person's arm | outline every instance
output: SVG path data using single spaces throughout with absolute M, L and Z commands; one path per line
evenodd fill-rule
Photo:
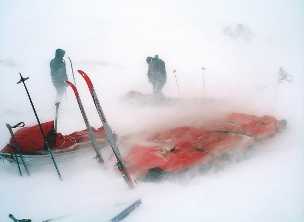
M 50 63 L 50 67 L 51 75 L 52 75 L 54 71 L 54 66 L 53 68 L 54 64 L 53 66 L 53 60 L 51 60 Z
M 167 80 L 167 75 L 166 71 L 165 62 L 161 60 L 161 72 L 163 76 L 164 82 L 168 81 Z
M 150 70 L 148 70 L 147 77 L 148 75 L 148 79 L 151 83 L 152 79 L 152 74 Z
M 165 64 L 164 62 L 163 65 L 164 73 L 167 75 Z

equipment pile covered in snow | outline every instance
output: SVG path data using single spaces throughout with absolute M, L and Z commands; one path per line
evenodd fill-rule
M 233 113 L 226 116 L 224 119 L 196 127 L 190 126 L 183 126 L 169 129 L 159 132 L 154 132 L 146 135 L 143 142 L 133 145 L 130 151 L 125 158 L 126 166 L 131 174 L 138 178 L 155 179 L 164 174 L 181 172 L 195 166 L 205 166 L 210 164 L 223 155 L 245 150 L 252 145 L 260 140 L 268 138 L 278 133 L 286 124 L 285 120 L 280 121 L 271 116 L 264 116 L 260 117 L 252 115 L 239 113 Z
M 104 160 L 96 143 L 96 138 L 103 143 L 108 143 L 114 155 L 116 161 L 115 165 L 130 188 L 134 187 L 133 178 L 153 178 L 168 174 L 179 173 L 197 166 L 201 167 L 212 166 L 213 162 L 231 154 L 242 153 L 252 145 L 259 141 L 273 136 L 286 126 L 286 120 L 279 120 L 272 116 L 258 116 L 241 113 L 232 113 L 227 115 L 222 118 L 203 123 L 180 125 L 165 129 L 142 134 L 137 134 L 125 137 L 126 139 L 135 138 L 139 142 L 131 143 L 131 146 L 121 143 L 126 155 L 122 156 L 118 147 L 116 135 L 113 132 L 106 118 L 99 101 L 92 82 L 88 75 L 83 70 L 77 70 L 85 81 L 92 97 L 93 102 L 103 127 L 96 129 L 92 128 L 90 125 L 76 86 L 73 83 L 66 81 L 73 91 L 87 129 L 75 132 L 68 135 L 64 135 L 56 132 L 54 125 L 54 121 L 47 122 L 30 127 L 24 127 L 13 133 L 12 129 L 23 124 L 20 123 L 12 127 L 7 124 L 12 136 L 9 142 L 0 152 L 0 156 L 17 162 L 20 175 L 22 175 L 18 160 L 19 156 L 25 168 L 27 167 L 23 159 L 23 155 L 33 155 L 38 156 L 48 154 L 52 157 L 53 163 L 61 180 L 61 176 L 52 153 L 61 153 L 76 150 L 80 144 L 90 142 L 96 153 L 100 163 L 103 164 Z M 145 94 L 140 94 L 133 92 L 127 96 L 136 98 L 139 97 L 145 98 Z M 164 97 L 157 97 L 156 100 L 168 100 Z M 24 81 L 28 78 L 24 78 L 20 75 L 26 89 Z M 131 147 L 126 154 L 126 147 Z M 31 102 L 34 112 L 36 113 L 33 105 Z M 159 127 L 164 129 L 164 125 Z

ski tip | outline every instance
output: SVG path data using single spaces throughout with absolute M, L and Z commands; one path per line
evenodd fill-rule
M 65 81 L 68 85 L 69 86 L 73 89 L 75 95 L 78 97 L 79 95 L 78 91 L 75 85 L 69 81 L 67 80 Z
M 89 79 L 90 80 L 87 73 L 85 71 L 78 69 L 80 70 L 77 70 L 80 75 L 86 79 Z
M 86 75 L 86 73 L 82 70 L 78 69 L 80 70 L 76 70 L 82 75 Z
M 93 85 L 87 73 L 82 70 L 78 69 L 80 70 L 77 70 L 79 74 L 83 77 L 86 82 L 87 85 L 90 91 L 94 90 L 93 89 Z

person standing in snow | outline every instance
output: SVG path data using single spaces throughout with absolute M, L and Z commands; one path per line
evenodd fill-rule
M 162 95 L 162 89 L 166 83 L 167 75 L 164 61 L 160 59 L 158 55 L 156 55 L 152 58 L 153 57 L 148 57 L 147 56 L 146 61 L 148 64 L 148 78 L 150 83 L 152 84 L 153 90 L 154 95 Z
M 67 85 L 65 81 L 68 80 L 67 74 L 66 71 L 66 67 L 65 62 L 63 58 L 65 54 L 65 51 L 62 49 L 56 49 L 55 56 L 50 62 L 51 76 L 52 81 L 57 93 L 56 102 L 57 104 L 61 99 L 66 90 Z

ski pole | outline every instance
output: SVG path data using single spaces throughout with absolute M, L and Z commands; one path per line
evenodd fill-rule
M 11 214 L 7 215 L 10 216 L 8 217 L 14 221 L 12 222 L 32 222 L 32 220 L 30 219 L 20 219 L 20 220 L 14 217 L 15 216 Z
M 60 217 L 46 219 L 41 222 L 51 222 L 63 219 L 69 216 L 58 216 Z
M 70 58 L 69 56 L 68 59 L 70 63 L 72 73 L 74 85 L 77 86 L 76 83 L 76 81 L 74 73 L 73 64 L 71 59 Z
M 100 119 L 105 130 L 106 137 L 108 142 L 111 147 L 115 157 L 117 161 L 117 167 L 121 173 L 125 181 L 128 185 L 130 188 L 134 188 L 134 183 L 127 169 L 124 164 L 118 147 L 116 141 L 116 139 L 111 128 L 106 119 L 105 115 L 101 106 L 95 90 L 92 82 L 89 77 L 84 71 L 80 70 L 78 70 L 79 74 L 83 77 L 88 87 Z
M 15 137 L 12 129 L 18 127 L 24 127 L 24 122 L 21 122 L 13 126 L 9 125 L 11 124 L 6 124 L 6 126 L 8 129 L 11 135 L 12 141 L 13 139 L 13 144 L 9 144 L 15 149 L 16 156 L 15 154 L 17 165 L 18 163 L 19 172 L 22 177 L 22 174 L 18 159 L 18 154 L 20 158 L 26 172 L 29 177 L 30 175 L 30 174 L 27 166 L 24 159 L 20 148 Z
M 86 114 L 81 100 L 77 89 L 75 85 L 72 83 L 68 81 L 65 82 L 72 88 L 72 89 L 76 97 L 77 102 L 81 113 L 87 129 L 89 136 L 91 144 L 96 153 L 98 159 L 100 163 L 103 163 L 104 161 L 97 147 L 96 139 L 91 127 L 88 119 Z
M 52 160 L 54 166 L 56 170 L 60 180 L 62 180 L 62 177 L 55 159 L 53 154 L 50 148 L 46 137 L 42 129 L 42 127 L 39 118 L 32 100 L 26 85 L 25 82 L 25 81 L 29 79 L 29 77 L 24 78 L 21 74 L 22 73 L 19 73 L 20 77 L 20 80 L 16 83 L 18 84 L 22 83 L 25 89 L 29 100 L 35 116 L 39 126 L 40 132 L 42 136 L 44 141 L 44 145 L 48 152 Z
M 136 201 L 128 207 L 122 211 L 116 216 L 111 219 L 110 222 L 119 222 L 123 220 L 125 218 L 133 211 L 138 207 L 141 205 L 142 201 L 139 199 Z
M 174 68 L 173 72 L 175 79 L 177 89 L 178 93 L 179 97 L 180 95 L 180 88 L 178 83 L 177 74 L 176 76 L 176 71 Z
M 23 176 L 22 173 L 20 164 L 18 158 L 17 154 L 15 154 L 17 153 L 13 154 L 13 158 L 14 158 L 17 164 L 18 170 L 20 176 Z
M 205 72 L 206 68 L 204 67 L 201 68 L 202 72 L 202 89 L 203 97 L 205 94 L 206 85 L 205 82 Z
M 55 114 L 55 118 L 54 125 L 55 131 L 57 134 L 57 130 L 58 118 L 58 114 L 60 102 L 56 102 L 55 105 L 56 109 Z
M 12 143 L 8 144 L 14 148 L 13 158 L 15 158 L 16 164 L 17 162 L 18 171 L 20 176 L 24 176 L 22 174 L 22 172 L 18 158 L 17 153 L 21 153 L 22 152 L 18 152 L 18 148 L 12 144 L 10 144 Z M 6 126 L 8 129 L 11 135 L 11 137 L 14 141 L 15 144 L 15 140 L 13 132 L 10 125 L 8 124 L 6 124 Z M 21 155 L 22 157 L 22 154 Z

